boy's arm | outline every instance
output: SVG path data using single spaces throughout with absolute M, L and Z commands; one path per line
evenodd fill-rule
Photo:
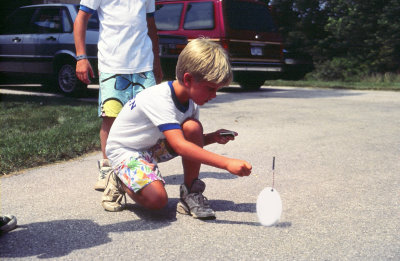
M 77 17 L 74 23 L 74 37 L 76 52 L 76 56 L 86 55 L 86 33 L 88 21 L 91 15 L 89 13 L 79 10 Z M 94 79 L 94 73 L 90 63 L 88 59 L 83 59 L 76 62 L 76 74 L 79 79 L 86 84 L 90 84 L 89 75 Z
M 247 162 L 242 160 L 229 158 L 213 153 L 202 148 L 186 140 L 183 135 L 182 130 L 178 129 L 172 129 L 163 132 L 169 144 L 174 151 L 179 155 L 188 159 L 219 168 L 224 169 L 228 171 L 233 174 L 240 176 L 246 176 L 250 175 L 252 166 Z

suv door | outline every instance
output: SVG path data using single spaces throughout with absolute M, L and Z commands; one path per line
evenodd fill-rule
M 26 59 L 24 63 L 24 70 L 28 73 L 48 73 L 53 71 L 53 59 L 55 54 L 59 48 L 59 40 L 60 34 L 64 32 L 64 27 L 63 22 L 68 21 L 70 24 L 70 19 L 68 20 L 63 19 L 63 15 L 67 15 L 62 11 L 63 7 L 37 7 L 31 23 L 32 34 L 25 36 L 23 47 L 23 52 Z M 66 27 L 72 28 L 70 25 Z
M 22 52 L 26 34 L 29 33 L 29 25 L 35 10 L 31 8 L 20 8 L 13 12 L 1 27 L 0 32 L 0 71 L 5 72 L 23 72 L 23 65 L 24 57 Z

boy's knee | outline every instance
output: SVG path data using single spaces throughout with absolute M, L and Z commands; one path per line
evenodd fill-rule
M 188 118 L 182 125 L 182 130 L 186 139 L 191 140 L 197 140 L 198 138 L 202 138 L 203 134 L 203 129 L 202 125 L 198 120 L 193 118 Z
M 126 187 L 124 189 L 133 200 L 145 208 L 155 210 L 162 209 L 167 205 L 168 201 L 168 196 L 166 191 L 165 191 L 163 183 L 160 181 L 156 181 L 146 186 L 139 192 L 135 193 Z
M 153 197 L 147 201 L 147 205 L 146 207 L 150 209 L 157 210 L 164 208 L 167 204 L 168 202 L 168 198 L 166 197 Z
M 145 207 L 149 209 L 155 210 L 159 210 L 163 208 L 167 205 L 168 201 L 168 197 L 167 197 L 166 193 L 156 193 L 158 194 L 153 194 L 151 197 L 147 198 Z

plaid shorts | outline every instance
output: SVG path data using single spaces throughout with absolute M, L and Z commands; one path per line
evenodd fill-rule
M 133 98 L 138 93 L 144 89 L 152 86 L 157 85 L 152 71 L 142 72 L 144 73 L 126 74 L 100 73 L 99 82 L 99 97 L 98 104 L 99 102 L 98 113 L 98 117 L 116 117 L 121 110 L 124 104 Z
M 122 182 L 131 190 L 136 193 L 149 184 L 154 181 L 159 180 L 166 184 L 161 174 L 157 165 L 160 161 L 161 162 L 167 161 L 177 156 L 177 154 L 171 150 L 167 144 L 166 140 L 159 140 L 156 145 L 145 151 L 141 151 L 135 152 L 127 159 L 122 161 L 114 170 Z

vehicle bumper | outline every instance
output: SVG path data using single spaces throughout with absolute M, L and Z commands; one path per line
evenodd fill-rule
M 237 62 L 233 62 L 231 63 L 232 71 L 258 72 L 283 72 L 283 64 L 277 63 L 249 63 Z

